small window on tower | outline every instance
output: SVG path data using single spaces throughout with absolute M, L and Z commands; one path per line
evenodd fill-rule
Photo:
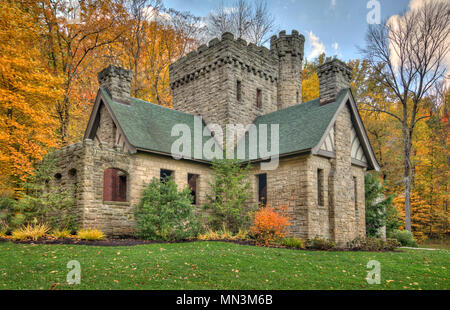
M 261 89 L 257 89 L 256 96 L 256 104 L 257 108 L 262 108 L 262 91 Z
M 241 81 L 239 80 L 237 80 L 236 87 L 236 97 L 238 102 L 240 102 L 242 98 L 241 87 Z

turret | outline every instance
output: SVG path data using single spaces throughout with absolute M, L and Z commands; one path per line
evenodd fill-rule
M 270 50 L 279 60 L 278 94 L 277 98 L 278 104 L 278 109 L 281 109 L 302 103 L 301 91 L 302 77 L 302 63 L 304 55 L 304 47 L 305 37 L 300 34 L 296 30 L 292 30 L 292 34 L 287 36 L 285 31 L 281 31 L 278 36 L 272 36 L 270 43 Z

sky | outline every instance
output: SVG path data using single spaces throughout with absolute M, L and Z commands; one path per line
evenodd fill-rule
M 267 0 L 267 4 L 275 19 L 276 28 L 275 34 L 284 29 L 289 34 L 292 29 L 296 29 L 305 36 L 305 56 L 309 61 L 318 56 L 321 52 L 325 52 L 328 56 L 336 56 L 345 61 L 362 57 L 357 48 L 365 46 L 365 36 L 368 25 L 367 16 L 373 7 L 366 8 L 369 1 L 376 1 L 380 3 L 381 15 L 381 21 L 394 15 L 401 14 L 409 9 L 409 0 Z M 196 16 L 206 16 L 223 2 L 227 6 L 232 6 L 234 0 L 165 0 L 164 3 L 166 7 L 182 11 L 189 11 Z

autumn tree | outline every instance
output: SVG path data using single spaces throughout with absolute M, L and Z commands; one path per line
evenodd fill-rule
M 426 1 L 419 9 L 411 11 L 397 18 L 378 25 L 370 25 L 368 30 L 366 39 L 367 43 L 362 52 L 369 61 L 371 65 L 377 72 L 381 83 L 395 94 L 396 103 L 399 107 L 398 113 L 393 113 L 376 104 L 369 105 L 373 111 L 385 113 L 401 124 L 403 148 L 403 174 L 405 213 L 405 228 L 411 232 L 411 194 L 413 174 L 412 167 L 412 148 L 414 131 L 418 123 L 430 115 L 420 115 L 423 99 L 437 82 L 444 76 L 445 71 L 444 60 L 450 49 L 448 42 L 450 34 L 450 4 L 445 2 L 436 2 Z
M 59 125 L 58 133 L 61 144 L 67 144 L 69 140 L 69 129 L 72 113 L 76 104 L 71 98 L 75 83 L 88 67 L 88 58 L 99 48 L 117 41 L 123 31 L 119 22 L 125 11 L 121 1 L 107 0 L 103 1 L 87 0 L 72 1 L 56 0 L 41 0 L 37 2 L 40 10 L 41 23 L 45 31 L 42 37 L 44 43 L 42 47 L 46 52 L 48 64 L 54 76 L 60 76 L 64 78 L 63 94 L 56 104 L 55 112 Z
M 325 55 L 325 53 L 323 53 L 311 61 L 308 61 L 306 58 L 302 71 L 302 101 L 305 102 L 319 98 L 319 79 L 317 73 L 317 69 L 319 66 L 332 59 L 332 58 Z
M 235 0 L 231 6 L 232 7 L 226 7 L 223 1 L 219 7 L 209 14 L 206 20 L 209 37 L 220 37 L 225 32 L 229 32 L 233 33 L 235 37 L 244 39 L 257 45 L 261 45 L 267 42 L 271 33 L 275 27 L 275 20 L 269 11 L 265 1 L 256 1 L 252 3 L 246 0 Z
M 57 124 L 48 111 L 55 109 L 55 104 L 62 95 L 62 79 L 48 71 L 42 60 L 44 56 L 39 48 L 42 31 L 37 22 L 32 10 L 26 6 L 22 6 L 16 1 L 0 0 L 0 173 L 2 177 L 1 184 L 2 189 L 9 188 L 17 189 L 18 184 L 23 181 L 32 173 L 33 165 L 45 155 L 49 148 L 56 146 L 56 133 Z

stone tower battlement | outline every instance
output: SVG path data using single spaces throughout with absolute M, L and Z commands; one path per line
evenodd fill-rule
M 262 75 L 272 81 L 276 81 L 278 77 L 277 67 L 278 65 L 278 59 L 268 48 L 251 43 L 247 43 L 244 39 L 235 39 L 232 33 L 227 32 L 222 35 L 221 39 L 215 38 L 209 41 L 208 45 L 204 44 L 200 46 L 196 51 L 192 51 L 169 66 L 170 73 L 170 81 L 172 89 L 188 83 L 203 74 L 221 67 L 227 64 L 233 64 L 241 67 L 256 75 Z
M 277 52 L 279 57 L 285 56 L 286 54 L 290 54 L 294 56 L 298 56 L 303 60 L 304 53 L 304 49 L 305 37 L 295 30 L 292 30 L 291 35 L 287 35 L 285 31 L 281 31 L 278 36 L 275 35 L 271 37 L 270 42 L 270 51 Z
M 278 57 L 279 68 L 278 91 L 278 97 L 277 99 L 280 109 L 302 103 L 301 91 L 302 81 L 301 71 L 304 54 L 304 49 L 305 37 L 294 30 L 293 30 L 291 35 L 287 35 L 285 31 L 281 31 L 278 36 L 272 36 L 270 42 L 270 48 Z
M 173 94 L 173 107 L 178 110 L 197 115 L 201 115 L 207 123 L 215 123 L 222 126 L 229 123 L 236 124 L 250 124 L 259 116 L 296 104 L 301 103 L 301 68 L 304 51 L 304 36 L 293 30 L 291 35 L 286 35 L 285 31 L 280 32 L 279 36 L 271 37 L 271 49 L 246 42 L 242 39 L 235 39 L 232 33 L 225 33 L 219 38 L 212 39 L 208 44 L 201 45 L 198 49 L 181 58 L 169 66 L 170 83 Z

